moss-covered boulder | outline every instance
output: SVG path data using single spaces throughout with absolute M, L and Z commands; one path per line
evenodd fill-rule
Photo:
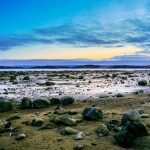
M 73 97 L 69 96 L 63 96 L 61 99 L 61 103 L 64 105 L 72 104 L 75 100 Z
M 99 136 L 107 136 L 109 133 L 109 128 L 108 130 L 107 125 L 103 124 L 100 124 L 98 128 L 96 129 L 96 133 L 97 132 Z
M 124 126 L 115 136 L 115 138 L 121 146 L 125 147 L 129 147 L 132 146 L 133 142 L 136 137 L 139 137 L 148 135 L 147 129 L 146 129 L 145 125 L 139 122 L 129 122 L 128 120 Z
M 132 111 L 124 113 L 121 120 L 121 124 L 123 125 L 127 122 L 130 121 L 131 122 L 135 122 L 140 121 L 140 116 L 138 112 L 134 110 L 132 110 Z
M 148 84 L 147 81 L 148 80 L 140 80 L 139 82 L 138 80 L 138 85 L 141 86 L 146 86 Z
M 50 103 L 48 100 L 36 99 L 38 100 L 34 100 L 33 103 L 33 107 L 36 108 L 44 108 L 49 107 Z
M 57 127 L 56 124 L 52 123 L 53 122 L 49 122 L 41 126 L 40 130 L 48 129 L 52 129 Z
M 0 112 L 3 112 L 12 110 L 12 103 L 7 101 L 0 101 Z
M 102 110 L 98 107 L 86 107 L 82 113 L 82 114 L 84 118 L 84 119 L 89 120 L 97 120 L 102 118 L 103 116 Z
M 71 126 L 76 126 L 77 124 L 76 120 L 72 118 L 66 117 L 62 118 L 61 117 L 61 122 L 66 125 Z
M 20 105 L 17 107 L 20 109 L 31 109 L 32 107 L 32 102 L 30 98 L 25 97 L 25 98 L 22 99 Z
M 43 123 L 43 119 L 39 118 L 34 118 L 32 121 L 32 126 L 41 126 Z

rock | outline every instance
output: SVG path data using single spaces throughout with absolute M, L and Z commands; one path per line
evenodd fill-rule
M 0 133 L 4 131 L 5 129 L 5 125 L 4 124 L 0 124 Z
M 100 124 L 98 128 L 97 127 L 96 131 L 98 134 L 99 136 L 99 134 L 105 136 L 107 136 L 109 133 L 109 128 L 108 130 L 107 125 L 103 124 Z
M 79 132 L 72 138 L 75 140 L 81 140 L 85 138 L 86 134 L 83 132 Z
M 69 111 L 68 114 L 71 115 L 75 115 L 79 112 L 75 111 Z
M 34 108 L 44 108 L 49 107 L 50 103 L 48 100 L 36 99 L 38 100 L 34 100 L 33 103 Z
M 63 96 L 61 99 L 61 103 L 64 105 L 72 104 L 75 100 L 73 97 L 69 96 Z
M 62 108 L 59 109 L 54 112 L 54 114 L 61 115 L 68 113 L 68 111 Z
M 119 93 L 115 96 L 118 97 L 124 97 L 124 95 L 120 93 Z
M 0 112 L 3 112 L 12 110 L 12 103 L 10 102 L 4 101 L 0 101 Z
M 116 125 L 113 129 L 114 132 L 119 132 L 122 128 L 117 126 Z
M 101 109 L 97 107 L 86 107 L 83 112 L 82 114 L 84 118 L 84 119 L 89 120 L 97 120 L 103 117 L 103 114 Z
M 138 85 L 141 86 L 145 86 L 149 83 L 145 80 L 140 80 L 139 82 L 138 80 Z
M 141 114 L 140 117 L 143 118 L 150 118 L 150 115 L 148 114 Z
M 144 114 L 145 112 L 144 113 L 144 108 L 138 108 L 140 109 L 135 109 L 135 111 L 136 111 L 140 114 Z
M 115 138 L 121 146 L 126 147 L 130 147 L 132 144 L 135 137 L 134 135 L 135 135 L 136 130 L 135 129 L 130 122 L 127 122 L 123 128 L 115 135 Z
M 116 127 L 119 123 L 119 121 L 117 120 L 111 120 L 107 123 L 107 127 L 110 131 L 111 130 Z
M 30 99 L 26 97 L 22 99 L 20 105 L 17 107 L 20 109 L 31 109 L 32 107 L 32 103 L 31 99 Z
M 34 118 L 32 121 L 32 126 L 41 126 L 43 123 L 43 119 L 39 118 Z
M 62 118 L 61 117 L 61 122 L 66 125 L 71 126 L 76 126 L 77 124 L 76 120 L 72 118 L 66 117 Z
M 133 122 L 132 124 L 134 127 L 136 131 L 134 135 L 137 137 L 145 136 L 148 135 L 148 132 L 145 125 L 143 123 L 137 122 Z
M 123 114 L 121 121 L 122 126 L 123 125 L 128 121 L 132 122 L 139 121 L 140 121 L 140 116 L 138 112 L 134 110 L 131 111 Z
M 143 136 L 147 135 L 148 134 L 146 129 L 145 125 L 139 122 L 129 122 L 128 120 L 124 126 L 115 136 L 115 138 L 118 142 L 120 144 L 124 147 L 130 147 L 132 145 L 133 141 L 136 137 Z
M 16 138 L 16 140 L 21 140 L 27 137 L 26 136 L 25 134 L 19 134 Z
M 51 99 L 50 100 L 50 105 L 60 104 L 61 102 L 62 101 L 58 98 L 53 98 Z
M 12 120 L 20 119 L 20 117 L 18 116 L 11 116 L 7 118 L 6 121 L 14 121 Z
M 110 96 L 106 94 L 103 94 L 98 97 L 100 98 L 108 98 Z
M 85 146 L 83 145 L 78 145 L 74 147 L 73 150 L 84 150 Z
M 61 129 L 61 134 L 64 135 L 73 134 L 78 133 L 78 131 L 70 127 L 68 127 L 64 128 L 62 131 Z
M 50 122 L 44 125 L 41 125 L 43 126 L 39 129 L 41 130 L 48 129 L 52 129 L 57 127 L 54 123 Z
M 2 124 L 6 127 L 4 128 L 9 128 L 11 126 L 11 122 L 9 121 L 4 120 L 0 120 L 0 124 Z

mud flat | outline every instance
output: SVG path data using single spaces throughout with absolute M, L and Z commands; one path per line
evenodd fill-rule
M 125 71 L 121 70 L 102 70 L 85 70 L 77 71 L 73 71 L 4 71 L 0 72 L 0 136 L 0 150 L 35 150 L 33 149 L 41 150 L 41 149 L 45 150 L 49 149 L 54 150 L 117 150 L 150 150 L 150 88 L 149 84 L 150 78 L 150 71 L 148 70 Z
M 16 71 L 10 70 L 12 71 L 0 71 L 0 97 L 11 99 L 19 100 L 25 97 L 29 97 L 34 99 L 39 98 L 50 98 L 55 96 L 57 97 L 65 95 L 71 95 L 79 100 L 83 100 L 89 98 L 96 99 L 103 95 L 107 95 L 110 97 L 112 97 L 118 93 L 126 94 L 130 94 L 134 92 L 140 91 L 146 93 L 150 92 L 149 80 L 150 82 L 150 70 L 47 70 L 49 71 L 43 70 L 28 70 Z M 147 80 L 147 86 L 139 86 L 137 82 L 141 80 Z M 50 82 L 53 84 L 46 85 L 45 82 Z M 23 80 L 26 76 L 30 78 L 27 80 Z M 13 78 L 15 75 L 15 79 L 11 80 L 11 76 Z

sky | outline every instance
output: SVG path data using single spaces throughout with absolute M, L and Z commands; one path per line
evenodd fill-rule
M 100 65 L 103 62 L 110 63 L 114 62 L 122 64 L 142 64 L 150 65 L 150 1 L 148 0 L 73 0 L 31 0 L 0 0 L 0 65 L 11 64 L 16 63 L 15 59 L 21 61 L 17 61 L 17 63 L 26 60 L 27 64 L 34 62 L 28 60 L 39 60 L 38 62 L 45 64 L 51 64 L 54 62 L 49 60 L 67 60 L 70 65 L 70 60 L 85 60 L 85 63 L 93 63 L 99 62 Z M 34 61 L 35 65 L 37 61 Z

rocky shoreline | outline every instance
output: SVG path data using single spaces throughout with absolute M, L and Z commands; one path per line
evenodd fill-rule
M 0 145 L 0 150 L 35 149 L 70 150 L 72 149 L 77 150 L 87 150 L 91 149 L 96 150 L 102 149 L 122 150 L 128 148 L 128 149 L 145 150 L 150 148 L 149 140 L 150 141 L 150 95 L 148 94 L 140 94 L 138 95 L 127 95 L 123 97 L 109 98 L 102 98 L 98 100 L 90 100 L 76 101 L 74 97 L 68 96 L 62 96 L 60 100 L 60 98 L 51 98 L 50 100 L 46 100 L 38 99 L 33 101 L 29 98 L 24 98 L 19 102 L 7 102 L 1 99 L 0 104 L 0 138 L 1 136 Z

